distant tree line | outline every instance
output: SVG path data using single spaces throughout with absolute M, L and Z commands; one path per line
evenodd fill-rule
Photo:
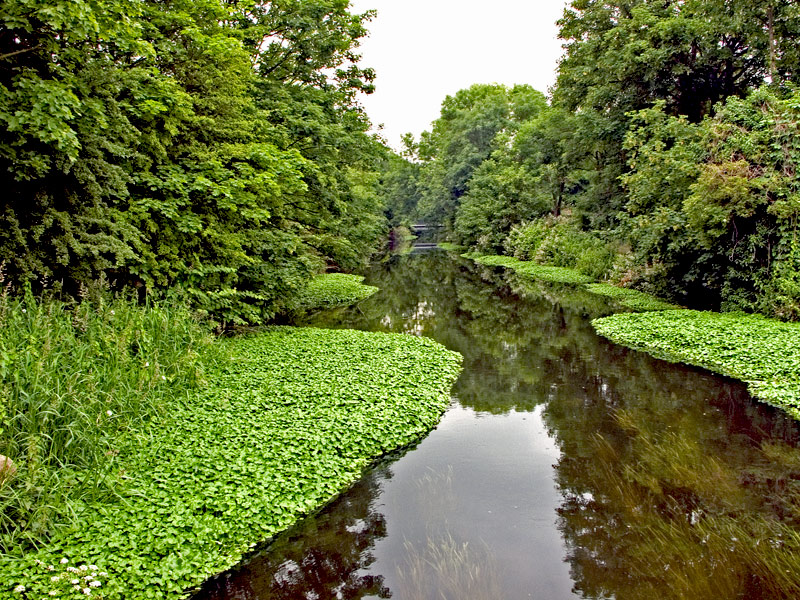
M 368 133 L 369 123 L 355 96 L 373 89 L 374 71 L 359 66 L 357 48 L 371 14 L 351 14 L 348 0 L 170 0 L 165 2 L 122 0 L 3 0 L 0 9 L 0 252 L 7 282 L 41 287 L 55 284 L 71 295 L 98 278 L 147 290 L 178 289 L 200 310 L 226 322 L 260 322 L 289 307 L 312 275 L 329 265 L 351 270 L 364 261 L 384 232 L 385 220 L 378 190 L 378 172 L 389 158 L 385 146 Z
M 558 23 L 565 48 L 550 100 L 526 86 L 475 85 L 444 100 L 441 115 L 418 141 L 406 136 L 406 158 L 396 157 L 382 184 L 392 221 L 422 219 L 445 223 L 453 239 L 483 252 L 503 252 L 538 261 L 581 268 L 590 274 L 697 306 L 761 312 L 791 319 L 800 318 L 800 243 L 797 229 L 800 210 L 800 27 L 800 4 L 775 0 L 573 0 Z

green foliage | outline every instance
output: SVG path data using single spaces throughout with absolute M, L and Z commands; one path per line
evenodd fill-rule
M 300 297 L 300 306 L 306 310 L 314 310 L 352 304 L 370 296 L 378 291 L 378 288 L 362 284 L 364 277 L 356 275 L 340 273 L 325 273 L 317 276 L 311 280 Z
M 620 314 L 595 320 L 593 324 L 599 333 L 615 342 L 646 352 L 664 360 L 687 363 L 746 381 L 753 395 L 766 402 L 784 409 L 794 417 L 800 420 L 800 325 L 785 323 L 759 316 L 740 313 L 718 313 L 683 310 L 663 310 L 651 312 Z
M 124 487 L 115 456 L 122 436 L 148 443 L 136 434 L 154 419 L 163 418 L 172 403 L 201 384 L 214 356 L 209 333 L 179 304 L 154 301 L 143 307 L 131 301 L 95 299 L 67 305 L 55 300 L 35 300 L 29 292 L 23 297 L 0 296 L 0 408 L 4 417 L 0 439 L 0 454 L 12 458 L 19 472 L 11 482 L 0 483 L 0 551 L 16 555 L 51 541 L 67 528 L 78 525 L 88 502 L 120 493 Z
M 26 585 L 28 598 L 46 595 L 53 584 L 48 573 L 37 570 L 36 561 L 56 565 L 63 556 L 72 564 L 91 563 L 109 575 L 102 589 L 106 600 L 126 598 L 179 598 L 207 577 L 235 564 L 254 543 L 268 539 L 326 502 L 357 479 L 369 462 L 385 453 L 414 442 L 433 427 L 450 402 L 450 389 L 460 369 L 460 357 L 429 339 L 411 336 L 313 329 L 273 328 L 260 334 L 221 342 L 227 359 L 211 372 L 206 390 L 173 397 L 159 417 L 138 436 L 122 439 L 114 467 L 125 470 L 126 486 L 122 499 L 88 501 L 80 525 L 55 537 L 47 547 L 0 563 L 4 594 L 18 585 Z
M 594 283 L 585 285 L 587 290 L 595 294 L 612 298 L 617 301 L 622 306 L 638 312 L 677 309 L 681 307 L 663 300 L 650 294 L 628 288 L 624 288 L 605 283 Z
M 574 269 L 565 267 L 541 265 L 531 261 L 522 261 L 516 258 L 500 255 L 483 255 L 474 252 L 461 255 L 483 265 L 490 266 L 502 266 L 513 270 L 520 275 L 527 278 L 566 284 L 584 284 L 594 281 L 594 279 Z
M 61 279 L 70 293 L 104 274 L 120 283 L 157 289 L 181 286 L 197 308 L 223 323 L 262 323 L 289 306 L 311 276 L 327 263 L 350 269 L 363 263 L 385 228 L 376 168 L 387 150 L 366 133 L 370 125 L 355 100 L 355 93 L 372 91 L 373 71 L 357 67 L 356 48 L 373 13 L 351 14 L 346 1 L 226 3 L 219 0 L 179 1 L 167 4 L 120 1 L 41 3 L 11 0 L 0 9 L 4 32 L 0 40 L 0 181 L 7 199 L 0 217 L 0 247 L 13 282 Z
M 456 244 L 449 242 L 440 242 L 436 245 L 442 249 L 449 252 L 456 252 L 460 254 L 464 253 L 467 249 L 466 247 Z
M 501 251 L 504 240 L 513 226 L 523 220 L 541 215 L 547 211 L 548 205 L 536 188 L 535 179 L 521 166 L 510 160 L 501 152 L 496 152 L 495 157 L 485 161 L 475 170 L 468 184 L 469 189 L 463 197 L 457 210 L 454 225 L 454 233 L 464 244 L 473 247 L 482 252 Z
M 422 195 L 419 204 L 419 213 L 422 218 L 435 223 L 443 224 L 452 229 L 462 197 L 467 193 L 473 173 L 496 150 L 504 143 L 503 134 L 515 131 L 520 123 L 531 118 L 546 107 L 545 96 L 528 86 L 520 85 L 509 88 L 502 85 L 476 84 L 447 97 L 442 104 L 441 115 L 433 124 L 432 131 L 423 133 L 419 145 L 419 157 L 423 162 L 421 175 Z
M 575 269 L 588 276 L 593 280 L 606 277 L 613 268 L 616 253 L 613 247 L 592 234 L 578 229 L 568 220 L 562 219 L 540 219 L 525 223 L 513 229 L 505 242 L 506 250 L 518 259 L 544 264 Z

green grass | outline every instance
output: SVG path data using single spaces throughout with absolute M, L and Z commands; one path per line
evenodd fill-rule
M 141 306 L 131 301 L 86 301 L 79 304 L 66 304 L 53 300 L 39 301 L 29 294 L 19 297 L 0 296 L 0 454 L 11 458 L 18 471 L 13 478 L 0 482 L 0 555 L 23 553 L 43 544 L 79 522 L 87 504 L 97 499 L 114 498 L 124 486 L 115 457 L 120 436 L 134 440 L 151 420 L 164 416 L 173 401 L 202 384 L 205 370 L 211 365 L 216 354 L 212 336 L 181 306 L 162 302 Z
M 462 254 L 462 257 L 471 259 L 480 264 L 491 266 L 502 266 L 513 270 L 524 277 L 556 283 L 573 284 L 577 285 L 593 282 L 592 278 L 572 268 L 540 265 L 531 261 L 521 261 L 513 257 L 498 255 L 483 255 L 475 252 Z
M 620 305 L 638 312 L 647 311 L 653 311 L 677 309 L 681 307 L 644 292 L 628 288 L 623 288 L 605 283 L 592 283 L 585 286 L 586 289 L 592 293 L 611 298 L 618 302 Z
M 593 324 L 598 333 L 615 342 L 672 362 L 680 362 L 705 368 L 718 373 L 745 381 L 753 395 L 761 400 L 785 410 L 795 418 L 800 420 L 800 324 L 779 322 L 762 316 L 739 313 L 717 313 L 688 310 L 666 310 L 653 312 L 618 314 L 594 320 Z
M 326 273 L 317 276 L 310 282 L 300 300 L 302 308 L 309 310 L 323 309 L 352 304 L 370 296 L 377 292 L 378 288 L 362 284 L 364 276 L 340 273 Z
M 210 386 L 174 397 L 139 435 L 118 437 L 113 467 L 125 484 L 118 498 L 95 498 L 88 501 L 72 529 L 59 531 L 42 549 L 0 558 L 0 595 L 40 599 L 61 584 L 50 578 L 71 565 L 92 564 L 105 574 L 100 591 L 105 599 L 178 598 L 207 577 L 236 564 L 252 545 L 283 531 L 303 515 L 320 507 L 361 475 L 363 468 L 382 454 L 414 442 L 431 429 L 450 402 L 450 388 L 460 368 L 460 357 L 429 339 L 412 336 L 303 328 L 272 328 L 260 334 L 218 343 L 227 360 L 209 373 Z M 21 584 L 28 590 L 17 596 L 9 592 Z

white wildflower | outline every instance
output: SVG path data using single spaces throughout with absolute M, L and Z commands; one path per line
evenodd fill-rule
M 166 381 L 166 377 L 163 375 L 162 374 L 161 379 L 164 381 Z
M 146 361 L 144 366 L 147 367 L 149 367 L 149 361 Z
M 68 558 L 65 557 L 60 560 L 60 564 L 67 564 L 69 562 Z
M 88 565 L 89 569 L 93 571 L 97 571 L 98 569 L 99 568 L 95 565 L 92 564 Z M 108 411 L 109 416 L 111 412 L 112 411 Z
M 84 579 L 86 581 L 92 581 L 94 578 L 92 574 L 85 576 Z
M 25 308 L 22 308 L 22 313 L 26 313 L 27 312 Z
M 56 596 L 58 595 L 58 591 L 56 590 L 51 590 L 51 591 L 47 593 L 51 596 Z
M 84 594 L 88 596 L 91 595 L 91 589 L 87 587 L 88 588 L 83 588 L 82 591 Z
M 84 564 L 79 567 L 81 571 L 87 571 L 88 569 L 87 565 Z
M 102 585 L 100 581 L 94 580 L 96 581 L 92 581 L 89 585 L 94 588 L 101 587 L 101 585 Z
M 109 417 L 113 415 L 113 412 L 111 410 L 107 410 L 106 413 Z M 94 567 L 94 570 L 98 569 L 96 568 L 98 567 Z
M 60 580 L 60 575 L 55 575 L 51 577 L 51 581 L 54 582 L 56 582 Z
M 78 579 L 72 579 L 70 583 L 74 585 L 78 585 L 80 582 L 80 580 Z
M 76 573 L 80 571 L 77 568 L 70 566 L 66 568 L 66 571 L 72 573 Z
M 23 585 L 19 585 L 14 588 L 14 592 L 18 593 L 22 593 L 26 591 L 26 587 Z

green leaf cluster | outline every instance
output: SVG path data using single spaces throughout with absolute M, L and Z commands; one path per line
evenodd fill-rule
M 173 401 L 200 388 L 218 353 L 209 333 L 182 304 L 167 300 L 140 305 L 134 300 L 109 300 L 102 295 L 67 305 L 54 299 L 37 300 L 29 293 L 19 298 L 0 296 L 0 413 L 3 417 L 0 432 L 0 454 L 13 460 L 18 472 L 11 481 L 0 481 L 0 553 L 7 557 L 32 551 L 79 522 L 78 516 L 85 511 L 87 502 L 97 498 L 112 499 L 125 488 L 117 457 L 121 437 L 143 445 L 150 443 L 140 432 L 165 415 Z
M 68 293 L 104 275 L 118 283 L 153 290 L 181 287 L 194 305 L 220 323 L 261 323 L 290 306 L 312 275 L 333 264 L 349 270 L 361 264 L 377 245 L 385 224 L 376 171 L 388 150 L 368 132 L 370 125 L 355 96 L 373 90 L 374 71 L 358 66 L 357 46 L 373 13 L 353 14 L 345 0 L 328 0 L 233 3 L 211 0 L 162 3 L 119 0 L 37 2 L 10 0 L 0 7 L 0 148 L 0 183 L 6 196 L 0 218 L 0 250 L 13 283 L 32 282 L 41 289 L 47 280 L 63 281 Z
M 326 273 L 317 276 L 311 280 L 300 297 L 300 306 L 306 310 L 313 310 L 353 304 L 372 295 L 378 291 L 378 287 L 363 285 L 364 276 L 340 273 Z
M 475 85 L 446 99 L 432 129 L 407 148 L 418 163 L 403 172 L 417 208 L 404 211 L 444 225 L 449 240 L 484 254 L 508 253 L 547 264 L 577 268 L 588 275 L 696 307 L 757 312 L 794 320 L 800 319 L 797 229 L 798 104 L 800 8 L 794 3 L 733 1 L 669 0 L 665 2 L 577 0 L 570 2 L 558 24 L 565 49 L 549 102 L 535 102 L 535 92 L 524 92 L 526 110 L 512 110 L 514 89 Z
M 91 563 L 109 574 L 101 589 L 105 599 L 179 598 L 207 577 L 234 565 L 254 544 L 268 539 L 325 503 L 360 476 L 363 468 L 380 455 L 417 441 L 435 425 L 450 401 L 450 389 L 460 369 L 461 357 L 429 339 L 405 335 L 277 327 L 246 337 L 220 341 L 227 358 L 209 372 L 209 384 L 204 390 L 174 395 L 159 416 L 137 435 L 121 438 L 114 467 L 124 473 L 125 487 L 117 498 L 87 500 L 75 526 L 56 535 L 47 546 L 22 554 L 5 556 L 0 567 L 3 594 L 9 594 L 16 585 L 26 585 L 28 598 L 46 596 L 52 584 L 48 571 L 37 568 L 37 562 L 56 565 L 63 556 L 72 564 Z

